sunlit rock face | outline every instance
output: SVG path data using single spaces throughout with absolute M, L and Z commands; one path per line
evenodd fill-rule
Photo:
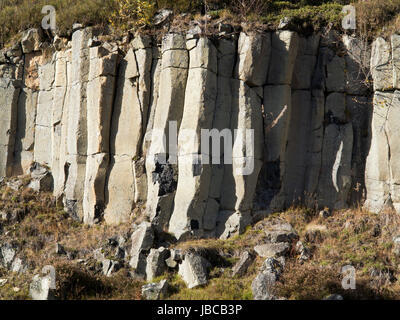
M 228 238 L 241 232 L 250 224 L 270 213 L 296 205 L 342 209 L 361 203 L 376 213 L 390 206 L 400 211 L 400 197 L 397 155 L 400 151 L 397 126 L 399 98 L 399 36 L 394 35 L 390 41 L 379 38 L 370 46 L 348 36 L 336 39 L 334 33 L 323 37 L 317 34 L 306 37 L 291 31 L 224 35 L 211 38 L 181 33 L 167 33 L 161 40 L 147 36 L 138 36 L 126 43 L 94 41 L 100 33 L 95 27 L 75 30 L 71 41 L 60 44 L 35 45 L 18 52 L 19 57 L 0 60 L 0 177 L 24 175 L 34 161 L 47 166 L 53 174 L 55 196 L 63 202 L 66 211 L 77 220 L 91 225 L 103 220 L 112 225 L 128 223 L 138 211 L 156 230 L 168 232 L 178 239 L 215 237 Z M 36 42 L 43 40 L 33 32 Z

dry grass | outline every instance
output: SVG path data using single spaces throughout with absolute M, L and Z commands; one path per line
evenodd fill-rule
M 322 218 L 315 211 L 303 208 L 294 208 L 285 212 L 272 215 L 246 230 L 244 234 L 225 241 L 214 239 L 194 240 L 171 245 L 182 250 L 195 250 L 208 259 L 213 265 L 209 283 L 205 286 L 189 290 L 176 272 L 165 274 L 156 281 L 165 278 L 169 280 L 170 290 L 165 299 L 252 299 L 251 285 L 264 259 L 257 258 L 243 277 L 232 277 L 232 268 L 244 250 L 253 250 L 254 246 L 266 241 L 265 229 L 278 220 L 290 223 L 298 233 L 301 241 L 311 250 L 312 259 L 301 263 L 293 249 L 287 259 L 287 264 L 276 290 L 276 295 L 289 299 L 320 299 L 329 294 L 338 293 L 349 299 L 396 299 L 400 297 L 400 282 L 396 280 L 390 281 L 375 278 L 371 274 L 371 270 L 388 272 L 398 279 L 400 271 L 397 267 L 400 261 L 393 253 L 393 237 L 399 235 L 400 217 L 392 212 L 387 212 L 380 215 L 370 214 L 360 208 L 333 212 L 332 217 Z M 131 279 L 125 267 L 108 279 L 93 269 L 94 260 L 84 265 L 77 260 L 69 260 L 64 256 L 57 256 L 54 251 L 55 243 L 61 243 L 70 252 L 75 252 L 77 258 L 87 259 L 95 249 L 99 248 L 112 236 L 128 233 L 130 225 L 111 227 L 101 224 L 90 228 L 72 220 L 58 207 L 50 194 L 37 194 L 23 186 L 18 192 L 3 186 L 0 190 L 0 210 L 20 210 L 23 214 L 20 222 L 3 226 L 4 231 L 0 236 L 0 242 L 13 241 L 21 248 L 20 254 L 29 262 L 30 270 L 25 274 L 20 275 L 0 270 L 0 278 L 5 278 L 9 281 L 0 288 L 0 299 L 28 299 L 29 284 L 34 274 L 40 273 L 42 267 L 49 264 L 54 265 L 57 271 L 57 297 L 61 299 L 140 299 L 143 282 Z M 342 290 L 341 285 L 342 275 L 340 271 L 344 265 L 352 265 L 356 268 L 357 290 Z M 26 178 L 24 186 L 30 182 Z

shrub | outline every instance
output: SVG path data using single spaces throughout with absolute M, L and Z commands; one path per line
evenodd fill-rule
M 110 22 L 114 27 L 118 27 L 122 30 L 127 30 L 131 29 L 150 25 L 153 16 L 155 11 L 156 5 L 153 1 L 143 0 L 115 0 L 117 4 L 116 9 L 111 16 Z

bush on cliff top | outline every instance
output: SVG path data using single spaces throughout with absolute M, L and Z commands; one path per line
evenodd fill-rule
M 151 25 L 153 16 L 156 11 L 165 8 L 171 9 L 176 13 L 203 14 L 207 13 L 214 17 L 231 17 L 237 22 L 245 20 L 261 22 L 276 26 L 280 19 L 284 17 L 291 17 L 293 22 L 300 26 L 305 25 L 309 28 L 316 30 L 330 23 L 334 26 L 340 26 L 342 5 L 353 3 L 357 6 L 358 31 L 363 33 L 379 30 L 386 25 L 393 33 L 400 24 L 400 0 L 293 0 L 286 1 L 268 0 L 33 0 L 0 0 L 0 48 L 22 31 L 32 27 L 39 27 L 43 17 L 41 10 L 44 5 L 52 5 L 56 8 L 57 16 L 57 26 L 61 34 L 67 35 L 73 23 L 77 22 L 87 25 L 113 25 L 115 30 L 124 30 Z

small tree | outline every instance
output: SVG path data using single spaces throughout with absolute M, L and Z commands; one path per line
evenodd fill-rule
M 110 23 L 115 27 L 121 29 L 125 31 L 134 28 L 140 28 L 151 24 L 151 20 L 154 14 L 155 10 L 155 3 L 150 0 L 116 0 L 116 10 L 112 14 L 110 19 Z

